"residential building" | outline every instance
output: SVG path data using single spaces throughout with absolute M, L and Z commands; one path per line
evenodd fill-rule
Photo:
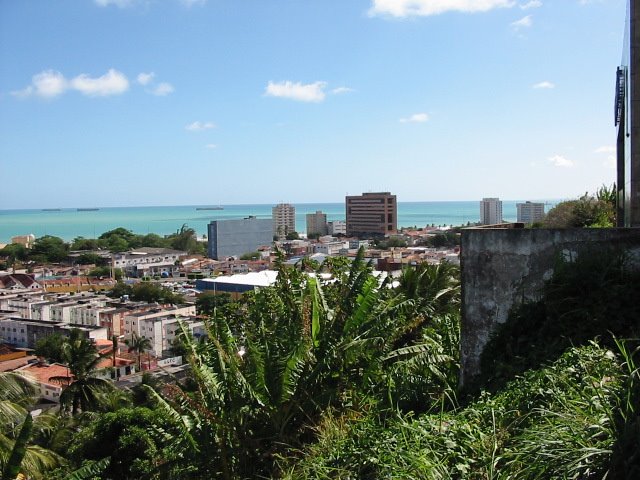
M 11 243 L 14 244 L 18 244 L 22 245 L 26 248 L 28 249 L 32 248 L 34 243 L 36 239 L 35 235 L 31 234 L 27 234 L 29 235 L 21 235 L 15 236 L 11 238 Z
M 333 236 L 338 235 L 342 235 L 346 236 L 347 231 L 346 226 L 346 221 L 332 221 L 327 223 L 327 233 Z
M 163 276 L 171 276 L 179 271 L 180 267 L 180 259 L 187 256 L 188 252 L 161 248 L 144 247 L 124 253 L 118 253 L 113 255 L 113 267 L 122 269 L 127 276 L 140 278 L 146 276 L 162 275 Z
M 517 222 L 529 224 L 543 220 L 545 215 L 545 207 L 544 203 L 526 201 L 525 203 L 516 203 L 517 211 Z
M 503 223 L 502 212 L 502 201 L 499 200 L 499 198 L 484 198 L 480 203 L 480 224 L 485 225 L 492 225 L 499 224 Z
M 332 242 L 320 242 L 314 245 L 314 253 L 324 254 L 330 256 L 335 256 L 340 254 L 341 250 L 345 249 L 349 245 L 343 241 L 334 241 Z
M 168 308 L 157 308 L 146 311 L 131 313 L 124 318 L 124 331 L 122 332 L 126 339 L 130 339 L 134 333 L 143 338 L 149 338 L 152 344 L 152 350 L 156 356 L 162 355 L 165 335 L 163 331 L 167 319 L 194 316 L 196 315 L 196 309 L 195 305 L 186 305 L 184 306 L 176 306 Z
M 346 222 L 347 226 L 346 231 L 348 236 L 369 237 L 378 237 L 396 233 L 397 229 L 397 207 L 396 196 L 388 192 L 375 192 L 371 193 L 364 193 L 359 196 L 346 196 Z
M 307 237 L 311 235 L 318 235 L 320 236 L 328 234 L 327 222 L 327 218 L 326 214 L 321 211 L 317 211 L 313 213 L 306 214 L 306 231 Z
M 69 336 L 72 329 L 78 329 L 87 338 L 96 340 L 99 339 L 107 339 L 107 329 L 99 326 L 87 326 L 70 324 L 62 322 L 42 321 L 13 317 L 0 319 L 0 341 L 8 343 L 20 348 L 35 348 L 37 342 L 41 339 L 54 334 L 59 334 L 63 336 Z
M 33 275 L 25 274 L 17 274 L 13 274 L 0 276 L 0 289 L 9 290 L 37 290 L 42 288 L 40 284 L 35 280 Z
M 289 233 L 296 231 L 295 207 L 291 204 L 285 203 L 280 203 L 272 208 L 273 232 L 273 236 L 284 237 Z
M 273 238 L 273 223 L 272 219 L 259 219 L 253 216 L 242 219 L 222 220 L 216 220 L 209 223 L 208 230 L 208 257 L 219 260 L 234 256 L 239 256 L 243 254 L 256 251 L 260 246 L 271 245 Z

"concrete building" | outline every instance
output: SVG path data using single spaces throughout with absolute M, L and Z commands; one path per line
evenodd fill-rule
M 320 236 L 328 234 L 327 222 L 327 218 L 326 214 L 321 211 L 317 211 L 313 213 L 306 214 L 306 232 L 307 236 L 312 235 L 318 235 Z
M 127 276 L 140 278 L 145 276 L 162 275 L 172 275 L 180 269 L 179 260 L 187 256 L 187 252 L 161 248 L 144 247 L 124 253 L 113 254 L 113 267 L 122 269 Z
M 483 225 L 492 225 L 499 224 L 503 223 L 502 210 L 502 202 L 497 198 L 484 198 L 480 203 L 480 223 Z
M 334 236 L 339 235 L 346 235 L 347 231 L 346 226 L 346 221 L 332 221 L 327 223 L 327 234 Z
M 640 13 L 640 7 L 636 1 L 627 1 L 627 17 L 625 26 L 622 62 L 616 73 L 615 112 L 615 124 L 618 128 L 617 141 L 617 227 L 640 227 L 640 81 L 636 67 L 640 62 L 640 31 L 638 24 Z
M 346 196 L 346 222 L 347 226 L 346 231 L 348 236 L 371 237 L 378 237 L 396 233 L 397 229 L 397 207 L 396 196 L 388 192 L 375 192 L 371 193 L 364 193 L 359 196 Z
M 78 329 L 87 338 L 95 340 L 100 339 L 107 339 L 107 329 L 103 327 L 76 325 L 62 322 L 42 321 L 19 318 L 4 318 L 0 320 L 0 341 L 8 343 L 20 348 L 35 348 L 37 341 L 48 336 L 55 334 L 59 334 L 63 336 L 69 336 L 72 329 Z
M 32 248 L 34 243 L 36 239 L 35 235 L 31 234 L 27 234 L 29 235 L 21 235 L 15 236 L 11 238 L 11 243 L 14 244 L 18 244 L 22 245 L 26 248 L 28 249 Z
M 239 256 L 243 254 L 256 251 L 260 246 L 271 245 L 273 238 L 273 223 L 272 219 L 257 219 L 254 215 L 244 219 L 230 220 L 218 220 L 210 222 L 208 226 L 208 257 L 219 260 L 234 256 Z
M 544 203 L 540 203 L 527 201 L 524 203 L 516 203 L 517 211 L 517 222 L 529 224 L 543 220 L 545 215 L 545 207 Z
M 296 231 L 295 220 L 295 207 L 291 204 L 285 203 L 281 203 L 273 207 L 272 206 L 273 235 L 280 237 L 285 237 L 288 233 Z

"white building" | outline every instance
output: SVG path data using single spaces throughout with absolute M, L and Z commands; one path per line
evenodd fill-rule
M 285 237 L 288 233 L 296 231 L 295 223 L 295 208 L 292 204 L 284 203 L 280 203 L 272 208 L 273 233 L 279 237 Z
M 134 333 L 141 337 L 150 339 L 152 346 L 151 351 L 157 356 L 161 356 L 163 351 L 168 349 L 167 343 L 166 326 L 175 322 L 177 318 L 195 316 L 196 314 L 196 308 L 195 305 L 179 306 L 164 309 L 160 308 L 143 312 L 138 312 L 124 317 L 124 333 L 125 339 L 130 339 Z
M 502 202 L 497 198 L 484 198 L 480 203 L 480 223 L 483 225 L 492 225 L 499 224 L 503 223 L 502 210 Z
M 329 235 L 333 235 L 334 236 L 339 234 L 347 236 L 346 235 L 346 221 L 332 221 L 327 223 L 327 230 Z
M 113 267 L 122 269 L 126 275 L 140 278 L 145 276 L 160 275 L 164 274 L 171 275 L 180 269 L 179 260 L 188 255 L 187 252 L 161 248 L 144 247 L 139 249 L 124 253 L 118 253 L 113 255 Z
M 544 203 L 540 203 L 527 201 L 524 203 L 517 203 L 517 221 L 520 222 L 530 224 L 543 220 L 545 216 L 545 207 Z
M 346 242 L 336 241 L 334 242 L 318 243 L 314 245 L 314 253 L 318 253 L 327 255 L 332 256 L 339 255 L 342 249 L 348 248 L 348 243 Z

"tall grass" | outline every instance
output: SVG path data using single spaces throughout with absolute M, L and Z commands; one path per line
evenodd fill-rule
M 620 431 L 619 418 L 626 405 L 635 405 L 630 399 L 637 384 L 637 369 L 628 371 L 623 349 L 620 355 L 593 343 L 586 346 L 571 348 L 555 362 L 539 370 L 533 370 L 511 382 L 498 394 L 484 393 L 465 408 L 452 412 L 434 413 L 415 417 L 401 416 L 383 421 L 374 415 L 327 415 L 320 429 L 319 441 L 306 450 L 303 461 L 283 468 L 287 479 L 326 478 L 509 479 L 539 479 L 562 478 L 580 479 L 613 478 L 612 456 L 621 433 L 633 436 L 638 423 L 633 423 L 628 431 Z M 639 449 L 627 440 L 625 451 Z

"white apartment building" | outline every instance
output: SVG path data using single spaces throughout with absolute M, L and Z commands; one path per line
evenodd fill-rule
M 134 333 L 141 337 L 150 339 L 152 344 L 152 352 L 157 356 L 161 356 L 163 351 L 168 349 L 166 329 L 168 325 L 175 323 L 170 321 L 177 318 L 195 316 L 196 314 L 196 308 L 194 304 L 187 306 L 178 306 L 166 309 L 160 308 L 143 312 L 138 312 L 124 317 L 124 333 L 125 339 L 130 339 Z
M 499 200 L 499 198 L 484 198 L 480 203 L 480 223 L 483 225 L 493 225 L 503 223 L 502 210 L 502 201 Z
M 335 241 L 334 242 L 318 243 L 314 245 L 314 253 L 318 253 L 327 255 L 332 256 L 339 255 L 342 249 L 348 248 L 348 242 Z
M 78 305 L 70 310 L 70 322 L 78 325 L 101 326 L 102 314 L 116 310 L 114 307 L 108 307 L 103 304 L 105 303 L 89 303 L 91 304 Z
M 516 203 L 517 211 L 517 221 L 522 223 L 531 224 L 543 220 L 545 216 L 545 207 L 544 203 L 526 201 L 525 203 Z
M 139 278 L 145 276 L 168 274 L 171 275 L 180 269 L 179 260 L 187 255 L 187 252 L 161 248 L 144 247 L 139 249 L 124 253 L 113 254 L 113 267 L 122 269 L 126 275 Z
M 281 203 L 271 208 L 272 209 L 273 231 L 275 236 L 281 237 L 285 237 L 288 233 L 296 231 L 295 208 L 292 204 L 285 203 Z
M 339 234 L 346 235 L 346 231 L 347 226 L 346 221 L 331 221 L 327 223 L 327 230 L 328 234 L 334 236 Z

